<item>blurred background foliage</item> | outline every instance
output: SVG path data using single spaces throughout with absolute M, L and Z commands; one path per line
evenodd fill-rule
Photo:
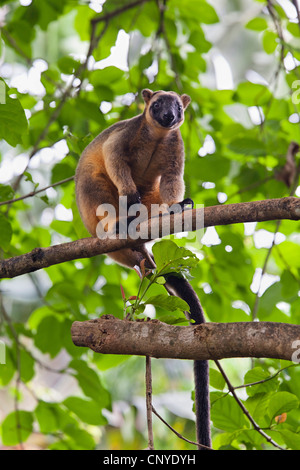
M 192 99 L 182 131 L 186 152 L 186 194 L 204 206 L 295 195 L 299 196 L 296 148 L 292 155 L 294 164 L 289 181 L 282 176 L 291 142 L 300 143 L 299 110 L 300 19 L 296 1 L 282 0 L 127 0 L 0 0 L 0 159 L 0 242 L 2 259 L 35 249 L 87 236 L 76 209 L 73 176 L 81 151 L 102 130 L 118 120 L 132 117 L 144 110 L 140 92 L 144 87 L 188 93 Z M 39 449 L 144 449 L 147 445 L 144 391 L 144 358 L 104 356 L 72 345 L 69 329 L 73 321 L 94 318 L 104 313 L 122 316 L 123 306 L 120 283 L 128 296 L 137 294 L 139 276 L 114 264 L 102 256 L 92 259 L 70 262 L 10 280 L 2 280 L 0 294 L 0 335 L 6 351 L 5 364 L 0 365 L 0 412 L 2 445 Z M 179 237 L 176 242 L 195 251 L 200 261 L 193 273 L 193 284 L 203 304 L 208 320 L 220 322 L 262 320 L 300 323 L 300 242 L 298 222 L 284 221 L 219 227 L 206 230 L 201 246 Z M 255 420 L 281 447 L 300 449 L 299 419 L 300 371 L 297 366 L 275 360 L 234 359 L 221 361 L 234 386 L 264 381 L 258 385 L 238 389 L 237 393 Z M 192 364 L 187 361 L 153 360 L 154 407 L 175 429 L 189 439 L 194 439 Z M 212 364 L 211 383 L 213 446 L 217 449 L 265 449 L 274 448 L 249 423 Z M 176 436 L 154 416 L 154 440 L 157 449 L 194 449 Z M 145 312 L 151 316 L 160 313 L 150 306 Z

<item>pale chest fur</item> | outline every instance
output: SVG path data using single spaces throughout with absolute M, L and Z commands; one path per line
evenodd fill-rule
M 147 135 L 146 132 L 144 134 L 128 142 L 124 149 L 127 160 L 132 172 L 132 176 L 137 184 L 140 180 L 145 181 L 145 177 L 148 182 L 154 181 L 160 177 L 163 172 L 166 165 L 170 160 L 174 160 L 175 163 L 177 158 L 183 152 L 183 148 L 181 136 L 179 132 L 166 133 L 162 136 L 155 136 Z

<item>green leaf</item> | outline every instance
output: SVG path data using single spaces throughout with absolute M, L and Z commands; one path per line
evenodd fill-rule
M 281 284 L 282 288 L 281 290 L 283 298 L 288 299 L 286 300 L 293 298 L 291 297 L 297 296 L 299 288 L 298 280 L 292 275 L 290 271 L 286 270 L 282 272 L 281 279 Z
M 153 245 L 152 250 L 157 268 L 155 271 L 161 274 L 171 272 L 175 272 L 179 273 L 190 269 L 194 267 L 198 264 L 198 259 L 196 255 L 189 250 L 182 247 L 178 247 L 174 241 L 168 240 L 161 240 Z
M 12 227 L 10 223 L 6 217 L 4 215 L 0 214 L 0 247 L 5 251 L 7 250 L 10 244 L 11 239 L 13 231 L 12 232 Z
M 262 383 L 251 386 L 246 388 L 246 391 L 249 396 L 253 396 L 259 393 L 267 393 L 276 390 L 279 384 L 278 377 L 275 377 L 270 380 L 265 380 L 270 377 L 270 373 L 264 370 L 260 367 L 256 367 L 246 372 L 244 379 L 244 383 L 247 384 L 263 381 Z
M 266 320 L 271 315 L 273 310 L 278 302 L 280 302 L 282 299 L 280 287 L 279 288 L 280 284 L 281 283 L 277 282 L 273 284 L 263 293 L 263 294 L 260 299 L 257 315 L 260 320 Z
M 74 9 L 77 13 L 75 17 L 74 25 L 76 30 L 79 34 L 79 36 L 82 41 L 86 41 L 90 40 L 90 31 L 89 33 L 90 23 L 91 19 L 95 16 L 95 11 L 87 5 L 77 5 Z
M 194 46 L 198 54 L 205 53 L 209 51 L 211 47 L 211 42 L 207 41 L 203 32 L 202 29 L 198 28 L 198 29 L 192 31 L 188 40 L 189 43 Z
M 31 380 L 34 376 L 35 370 L 34 371 L 35 362 L 31 354 L 29 353 L 25 350 L 21 349 L 20 353 L 20 357 L 21 369 L 20 367 L 21 377 L 22 381 L 26 383 L 27 382 Z
M 285 412 L 287 412 L 293 409 L 298 408 L 299 404 L 299 400 L 294 394 L 284 391 L 282 392 L 278 392 L 271 397 L 269 403 L 268 410 L 268 414 L 271 420 L 272 420 L 277 416 Z
M 69 397 L 63 401 L 64 406 L 65 406 L 79 417 L 79 419 L 88 424 L 97 426 L 106 424 L 106 419 L 102 416 L 101 412 L 101 408 L 99 406 L 95 401 L 72 396 L 73 397 Z
M 30 181 L 35 187 L 36 188 L 38 187 L 38 183 L 34 183 L 31 173 L 30 173 L 26 171 L 24 173 L 25 181 Z
M 75 376 L 77 380 L 79 385 L 85 394 L 87 396 L 93 399 L 97 403 L 98 409 L 106 408 L 110 408 L 110 396 L 107 390 L 104 388 L 96 371 L 89 367 L 85 362 L 78 359 L 70 361 L 69 367 L 75 370 L 76 374 Z
M 18 144 L 22 142 L 22 137 L 27 131 L 27 120 L 23 109 L 20 102 L 17 98 L 11 98 L 8 94 L 8 92 L 4 81 L 0 78 L 1 101 L 0 102 L 0 139 L 4 139 L 11 145 L 15 147 Z M 5 101 L 3 103 L 3 95 L 6 88 Z
M 117 83 L 124 78 L 124 72 L 116 67 L 111 66 L 105 68 L 101 70 L 96 70 L 90 73 L 90 80 L 94 87 L 95 86 L 101 86 L 103 87 L 105 85 L 110 86 L 114 83 L 116 82 Z
M 64 8 L 64 4 L 58 0 L 45 0 L 42 2 L 38 2 L 39 10 L 39 23 L 40 27 L 44 30 L 46 30 L 50 22 L 57 20 L 62 13 Z
M 74 169 L 72 166 L 65 162 L 60 162 L 55 165 L 52 170 L 51 182 L 52 184 L 58 182 L 62 180 L 70 177 L 74 175 Z
M 186 169 L 189 173 L 194 175 L 200 182 L 206 181 L 213 182 L 217 182 L 221 179 L 225 177 L 228 173 L 230 169 L 230 162 L 227 158 L 221 157 L 217 155 L 205 155 L 207 156 L 197 158 L 197 166 L 196 168 L 187 162 Z
M 258 393 L 248 398 L 245 404 L 247 409 L 252 417 L 257 421 L 260 426 L 264 427 L 268 427 L 270 423 L 268 417 L 268 409 L 270 397 L 270 394 L 263 392 L 262 393 Z
M 214 426 L 220 429 L 227 431 L 235 431 L 247 427 L 246 419 L 241 409 L 238 405 L 233 397 L 229 396 L 225 396 L 220 398 L 213 404 L 211 412 L 211 416 Z
M 88 118 L 93 120 L 99 125 L 103 127 L 105 126 L 105 121 L 102 112 L 100 111 L 99 104 L 91 101 L 89 101 L 86 99 L 81 98 L 76 100 L 76 109 L 79 110 L 82 115 L 88 117 Z
M 57 405 L 40 401 L 39 402 L 34 412 L 39 425 L 40 432 L 45 433 L 53 433 L 57 431 L 58 427 L 58 417 L 56 411 Z
M 289 448 L 293 450 L 299 450 L 300 448 L 300 434 L 288 429 L 285 429 L 281 430 L 281 429 L 277 432 L 279 432 L 283 440 L 288 447 Z
M 61 349 L 62 345 L 62 332 L 61 323 L 56 317 L 52 315 L 48 315 L 41 320 L 37 328 L 37 332 L 35 338 L 35 345 L 44 353 L 49 353 L 51 357 L 55 357 Z
M 209 382 L 211 386 L 218 390 L 223 390 L 226 384 L 224 378 L 218 370 L 210 368 L 209 378 Z
M 295 268 L 299 269 L 300 267 L 300 245 L 291 241 L 284 241 L 280 246 L 280 248 L 281 258 L 284 259 L 285 264 L 289 266 L 293 266 Z M 279 257 L 275 259 L 279 259 Z
M 245 27 L 248 29 L 256 31 L 261 31 L 265 30 L 268 26 L 268 24 L 265 18 L 259 17 L 255 18 L 254 18 L 247 23 Z
M 60 70 L 65 74 L 73 74 L 75 70 L 76 70 L 80 63 L 72 57 L 70 56 L 66 56 L 61 58 L 60 58 L 57 63 Z
M 68 426 L 64 431 L 66 435 L 68 435 L 71 439 L 72 444 L 71 442 L 72 449 L 79 450 L 94 450 L 95 448 L 95 442 L 91 434 L 85 430 L 81 429 L 79 429 L 75 426 Z
M 238 85 L 236 92 L 234 96 L 237 97 L 237 101 L 248 106 L 262 106 L 265 104 L 269 103 L 272 96 L 270 90 L 265 86 L 260 84 L 256 84 L 249 82 L 243 82 Z
M 265 31 L 263 35 L 263 45 L 264 49 L 267 54 L 272 54 L 275 52 L 276 48 L 278 45 L 278 38 L 277 33 L 276 33 L 272 31 Z
M 0 184 L 0 202 L 3 202 L 12 199 L 14 195 L 14 191 L 10 185 L 8 185 Z
M 287 30 L 294 36 L 298 38 L 300 37 L 300 31 L 298 22 L 295 23 L 289 22 L 287 26 Z
M 175 296 L 171 296 L 163 294 L 158 295 L 148 298 L 145 302 L 145 304 L 151 304 L 157 307 L 160 307 L 166 310 L 173 311 L 179 310 L 184 311 L 189 311 L 189 305 L 183 300 Z
M 5 345 L 5 362 L 3 365 L 0 361 L 0 383 L 2 386 L 6 386 L 11 380 L 13 377 L 15 373 L 15 358 L 12 353 L 8 345 Z M 3 359 L 3 356 L 0 358 Z
M 1 430 L 2 441 L 3 445 L 8 446 L 13 446 L 18 444 L 21 442 L 25 442 L 33 431 L 33 416 L 31 412 L 20 410 L 9 413 L 6 417 L 2 423 Z
M 193 19 L 197 18 L 200 23 L 209 24 L 213 24 L 218 22 L 219 20 L 214 8 L 203 0 L 199 1 L 200 0 L 177 0 L 173 2 L 180 10 L 183 17 L 191 18 Z
M 247 155 L 260 156 L 266 155 L 266 151 L 265 147 L 263 143 L 255 139 L 255 140 L 244 138 L 238 138 L 234 139 L 229 143 L 228 148 L 236 153 Z

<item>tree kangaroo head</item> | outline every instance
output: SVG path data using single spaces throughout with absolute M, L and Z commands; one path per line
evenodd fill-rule
M 141 92 L 145 102 L 145 109 L 144 113 L 148 124 L 168 130 L 173 130 L 180 127 L 184 120 L 184 112 L 191 100 L 189 96 L 185 94 L 181 95 L 171 91 L 166 92 L 164 91 L 158 91 L 154 92 L 148 89 L 145 89 Z

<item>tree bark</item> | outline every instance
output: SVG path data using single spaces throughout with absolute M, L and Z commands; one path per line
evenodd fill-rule
M 167 325 L 156 320 L 132 321 L 117 319 L 111 315 L 106 315 L 97 319 L 83 322 L 74 321 L 71 329 L 72 341 L 77 346 L 88 347 L 98 353 L 107 354 L 135 355 L 148 356 L 158 358 L 171 358 L 197 360 L 214 360 L 233 357 L 260 357 L 300 361 L 300 325 L 266 322 L 216 323 L 210 323 L 194 326 Z
M 194 231 L 198 229 L 212 226 L 285 219 L 300 220 L 300 199 L 295 197 L 286 197 L 286 198 L 213 206 L 186 211 L 182 214 L 152 218 L 142 223 L 146 236 L 142 239 L 120 238 L 101 240 L 97 238 L 87 238 L 44 248 L 36 248 L 30 252 L 22 255 L 6 259 L 0 261 L 0 278 L 11 278 L 57 264 L 72 260 L 91 257 L 127 247 L 134 247 L 166 234 L 178 233 L 183 231 Z

